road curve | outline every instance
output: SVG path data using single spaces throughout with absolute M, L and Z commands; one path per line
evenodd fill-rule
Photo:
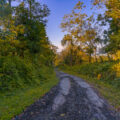
M 100 97 L 90 85 L 80 78 L 70 75 L 66 74 L 62 72 L 57 72 L 57 76 L 58 76 L 60 81 L 58 85 L 51 89 L 52 90 L 48 93 L 42 98 L 37 101 L 29 107 L 20 115 L 15 117 L 13 120 L 120 120 L 120 117 L 116 116 L 116 113 L 114 112 L 106 101 Z

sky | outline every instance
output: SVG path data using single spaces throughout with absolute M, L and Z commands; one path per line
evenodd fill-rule
M 47 34 L 49 38 L 50 41 L 59 48 L 58 51 L 61 51 L 62 50 L 61 41 L 64 35 L 64 32 L 63 34 L 61 27 L 60 29 L 60 25 L 62 21 L 63 16 L 66 14 L 72 13 L 71 12 L 73 8 L 77 3 L 80 0 L 37 0 L 43 3 L 47 4 L 47 5 L 51 12 L 50 11 L 50 16 L 48 17 L 47 30 Z M 89 7 L 90 3 L 90 0 L 83 0 L 86 5 L 88 6 L 85 11 L 89 14 L 90 10 L 89 11 L 90 5 Z
M 50 13 L 49 17 L 46 19 L 48 19 L 47 28 L 46 26 L 47 32 L 47 36 L 48 34 L 49 39 L 52 43 L 53 44 L 59 48 L 58 51 L 61 51 L 62 50 L 61 41 L 64 36 L 64 33 L 63 33 L 61 28 L 60 27 L 61 21 L 62 23 L 62 18 L 63 18 L 65 14 L 67 14 L 71 13 L 71 12 L 73 8 L 80 0 L 40 0 L 36 0 L 43 4 L 47 4 L 47 5 L 51 12 Z M 90 8 L 91 8 L 90 3 L 91 0 L 81 0 L 82 1 L 83 1 L 86 6 L 87 6 L 85 10 L 85 12 L 89 14 L 91 13 Z M 16 4 L 15 2 L 14 4 Z

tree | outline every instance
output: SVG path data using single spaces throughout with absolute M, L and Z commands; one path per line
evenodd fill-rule
M 82 12 L 82 10 L 87 6 L 84 6 L 83 2 L 78 2 L 72 11 L 72 13 L 64 16 L 63 21 L 61 24 L 61 28 L 69 34 L 69 36 L 72 36 L 72 41 L 73 39 L 75 44 L 76 42 L 78 47 L 79 45 L 80 50 L 81 50 L 87 54 L 89 55 L 89 62 L 91 62 L 91 56 L 94 52 L 95 45 L 94 47 L 96 40 L 95 42 L 96 36 L 96 30 L 94 26 L 93 27 L 94 21 L 94 17 L 92 16 L 86 16 L 88 15 Z M 69 42 L 67 41 L 71 42 L 70 39 L 66 41 L 65 40 L 61 42 Z
M 15 7 L 13 12 L 14 14 L 15 15 L 11 14 L 9 15 L 9 19 L 5 18 L 6 19 L 1 19 L 1 26 L 0 36 L 1 42 L 3 46 L 2 49 L 5 47 L 3 44 L 9 45 L 7 44 L 10 43 L 10 47 L 7 47 L 6 45 L 6 52 L 5 52 L 2 50 L 5 54 L 3 55 L 10 55 L 8 54 L 12 53 L 12 55 L 17 55 L 23 58 L 24 58 L 27 52 L 28 55 L 28 51 L 31 55 L 32 56 L 37 56 L 41 54 L 45 56 L 47 59 L 47 57 L 49 53 L 52 61 L 52 57 L 51 56 L 53 55 L 51 45 L 48 39 L 46 32 L 46 19 L 45 19 L 49 14 L 49 10 L 47 6 L 46 5 L 42 5 L 34 0 L 32 1 L 31 2 L 31 8 L 28 8 L 30 7 L 26 5 L 29 3 L 25 2 L 21 2 L 19 6 Z M 30 16 L 30 12 L 31 10 L 31 14 Z M 6 3 L 4 4 L 7 4 L 7 0 Z M 29 0 L 28 2 L 30 2 Z
M 4 19 L 4 17 L 8 17 L 9 14 L 11 14 L 11 7 L 8 5 L 7 0 L 1 0 L 0 3 L 0 17 Z
M 44 48 L 45 44 L 47 47 L 49 44 L 48 38 L 47 37 L 45 28 L 46 22 L 46 20 L 44 19 L 48 14 L 49 16 L 49 9 L 47 7 L 43 7 L 38 3 L 34 1 L 32 1 L 32 8 L 30 9 L 27 7 L 26 6 L 24 2 L 23 2 L 16 8 L 15 17 L 16 25 L 24 25 L 24 28 L 25 30 L 23 35 L 19 34 L 18 35 L 18 39 L 24 42 L 26 42 L 26 46 L 25 47 L 29 49 L 30 52 L 34 54 L 37 53 L 41 52 Z M 31 15 L 29 14 L 30 12 L 30 10 L 32 10 Z
M 69 51 L 70 59 L 69 57 L 70 61 L 70 64 L 73 65 L 73 55 L 74 51 L 73 50 L 75 46 L 74 40 L 71 35 L 67 34 L 67 36 L 66 34 L 61 42 L 63 46 L 67 46 L 68 49 L 69 47 Z
M 98 5 L 105 6 L 106 8 L 106 10 L 103 16 L 102 22 L 103 20 L 104 22 L 102 23 L 106 23 L 105 22 L 109 24 L 109 27 L 107 31 L 106 30 L 104 35 L 105 37 L 106 47 L 104 47 L 106 52 L 109 54 L 116 54 L 116 52 L 120 49 L 119 45 L 120 47 L 120 38 L 119 40 L 120 32 L 120 14 L 119 16 L 120 10 L 120 1 L 118 0 L 94 0 L 94 5 Z M 106 27 L 106 24 L 105 25 Z
M 111 0 L 93 0 L 93 4 L 96 5 L 101 5 L 103 7 L 105 5 L 107 9 L 106 11 L 106 15 L 114 19 L 119 19 L 120 17 L 119 12 L 120 14 L 120 1 L 118 0 L 113 0 L 115 1 Z

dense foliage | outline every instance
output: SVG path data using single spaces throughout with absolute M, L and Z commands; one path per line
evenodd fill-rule
M 51 74 L 53 70 L 52 71 L 53 62 L 55 54 L 54 55 L 55 50 L 53 50 L 53 46 L 48 39 L 46 32 L 46 22 L 47 22 L 46 18 L 49 14 L 50 12 L 47 6 L 46 5 L 42 5 L 34 0 L 30 0 L 22 1 L 21 2 L 18 6 L 11 6 L 11 0 L 8 1 L 4 0 L 5 1 L 1 1 L 0 6 L 2 6 L 1 10 L 0 8 L 0 13 L 2 13 L 0 17 L 0 92 L 11 91 L 19 88 L 23 88 L 26 86 L 39 85 L 44 82 L 48 79 L 44 76 L 43 72 L 47 72 Z M 47 68 L 47 70 L 45 66 L 49 67 Z
M 98 80 L 96 81 L 101 81 L 106 84 L 109 84 L 119 89 L 120 85 L 120 81 L 119 77 L 116 77 L 116 70 L 115 72 L 114 68 L 117 62 L 103 62 L 102 64 L 100 63 L 83 64 L 81 65 L 75 65 L 71 67 L 70 67 L 66 65 L 62 66 L 58 66 L 62 69 L 68 71 L 70 71 L 77 74 L 90 77 L 91 78 L 95 78 Z

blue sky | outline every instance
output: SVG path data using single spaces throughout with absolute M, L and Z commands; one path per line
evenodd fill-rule
M 47 4 L 49 8 L 51 11 L 51 13 L 49 17 L 48 16 L 47 32 L 49 38 L 51 42 L 55 45 L 59 47 L 59 50 L 63 49 L 62 48 L 61 43 L 62 37 L 63 39 L 64 34 L 61 29 L 60 26 L 62 19 L 65 14 L 71 13 L 71 11 L 75 5 L 76 5 L 79 0 L 39 0 L 43 3 Z M 90 2 L 89 1 L 91 0 L 84 0 L 84 3 L 89 6 Z M 89 13 L 89 8 L 87 8 L 86 11 L 87 12 Z
M 60 26 L 62 19 L 65 14 L 71 13 L 71 11 L 75 5 L 76 5 L 79 0 L 37 0 L 39 1 L 48 5 L 48 6 L 51 11 L 51 13 L 49 17 L 48 16 L 47 32 L 49 38 L 51 42 L 55 45 L 59 47 L 59 51 L 60 50 L 62 49 L 61 45 L 61 41 L 64 35 L 64 34 L 61 29 Z M 84 1 L 84 2 L 87 6 L 86 10 L 85 10 L 89 15 L 90 11 L 90 0 L 82 0 L 80 1 Z
M 62 49 L 61 45 L 61 41 L 64 35 L 64 34 L 61 29 L 60 26 L 62 19 L 65 14 L 67 14 L 71 13 L 71 12 L 73 8 L 77 3 L 79 0 L 36 0 L 42 3 L 43 5 L 45 2 L 45 5 L 46 3 L 51 12 L 49 18 L 48 16 L 47 30 L 47 34 L 49 38 L 50 41 L 55 45 L 59 47 L 59 51 L 60 50 Z M 92 0 L 81 0 L 82 1 L 86 4 L 84 5 L 87 5 L 87 9 L 86 7 L 85 12 L 87 12 L 89 15 L 91 11 L 90 10 L 90 1 Z

